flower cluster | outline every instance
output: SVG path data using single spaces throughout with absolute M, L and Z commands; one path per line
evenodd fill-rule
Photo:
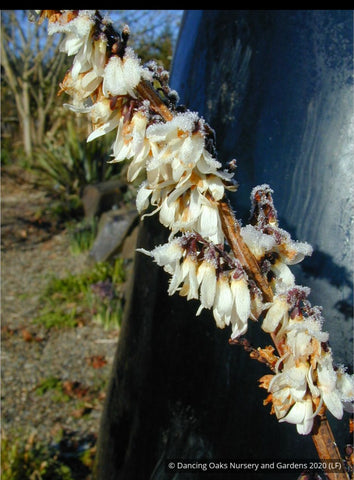
M 177 94 L 168 88 L 167 73 L 151 63 L 143 67 L 133 50 L 127 46 L 129 30 L 126 26 L 120 35 L 115 32 L 110 21 L 95 11 L 46 10 L 37 12 L 49 21 L 48 34 L 64 33 L 61 50 L 74 57 L 72 67 L 61 84 L 61 91 L 70 95 L 73 103 L 66 106 L 75 112 L 87 114 L 93 128 L 87 140 L 91 141 L 111 131 L 116 130 L 111 162 L 130 161 L 126 177 L 129 182 L 140 181 L 136 202 L 140 215 L 158 213 L 160 222 L 171 231 L 169 242 L 150 251 L 139 250 L 148 255 L 170 275 L 169 294 L 177 292 L 189 300 L 194 299 L 200 302 L 197 314 L 204 308 L 212 310 L 217 327 L 231 326 L 231 338 L 237 339 L 246 332 L 249 319 L 256 321 L 263 317 L 262 328 L 272 336 L 280 357 L 275 356 L 265 349 L 267 360 L 273 355 L 275 374 L 263 376 L 260 384 L 270 392 L 266 402 L 272 402 L 272 411 L 280 421 L 295 423 L 299 432 L 305 434 L 311 431 L 314 418 L 324 404 L 337 419 L 343 415 L 343 404 L 350 404 L 354 398 L 353 379 L 341 367 L 335 369 L 326 331 L 322 331 L 323 321 L 319 307 L 312 307 L 307 299 L 310 289 L 296 285 L 290 267 L 312 253 L 312 248 L 306 243 L 293 241 L 288 233 L 279 227 L 270 187 L 266 184 L 254 187 L 252 195 L 251 223 L 234 231 L 237 245 L 237 234 L 240 248 L 234 248 L 220 208 L 225 196 L 225 190 L 236 190 L 236 184 L 230 169 L 223 169 L 215 154 L 213 131 L 197 113 L 175 106 Z M 266 296 L 258 280 L 260 275 L 269 288 Z M 165 96 L 161 97 L 152 86 L 157 80 Z M 246 264 L 251 255 L 253 268 Z
M 248 320 L 252 314 L 251 309 L 252 297 L 257 296 L 257 291 L 251 294 L 247 276 L 239 261 L 225 251 L 221 245 L 217 246 L 195 233 L 188 233 L 154 249 L 151 253 L 142 249 L 139 250 L 153 257 L 156 263 L 164 268 L 171 276 L 168 292 L 172 296 L 177 290 L 181 296 L 186 296 L 188 300 L 195 299 L 201 301 L 197 312 L 198 316 L 203 308 L 212 309 L 215 320 L 218 327 L 232 326 L 232 338 L 236 338 L 246 332 Z
M 252 192 L 252 225 L 246 226 L 243 230 L 244 239 L 258 260 L 272 287 L 274 294 L 273 300 L 268 307 L 262 323 L 262 330 L 271 334 L 281 354 L 276 366 L 276 374 L 262 377 L 261 386 L 267 389 L 270 393 L 265 403 L 272 402 L 272 411 L 281 422 L 296 423 L 299 434 L 307 434 L 311 432 L 314 419 L 324 404 L 337 419 L 343 418 L 343 403 L 350 408 L 349 403 L 354 399 L 354 385 L 353 378 L 345 372 L 343 367 L 334 368 L 332 353 L 328 343 L 329 333 L 322 331 L 323 320 L 320 307 L 312 307 L 307 298 L 310 293 L 310 288 L 296 285 L 294 276 L 288 266 L 300 262 L 305 256 L 312 254 L 312 248 L 306 243 L 292 241 L 289 234 L 278 226 L 277 216 L 272 199 L 272 191 L 268 185 L 262 185 L 254 188 Z
M 124 30 L 121 37 L 113 33 L 109 21 L 101 18 L 96 11 L 44 11 L 41 15 L 49 18 L 48 34 L 62 32 L 66 34 L 60 49 L 70 55 L 75 55 L 72 66 L 61 85 L 61 89 L 72 97 L 74 103 L 66 106 L 75 112 L 87 114 L 94 128 L 88 138 L 89 142 L 115 129 L 117 133 L 113 146 L 112 163 L 130 159 L 130 164 L 127 177 L 130 182 L 138 178 L 143 179 L 137 195 L 136 205 L 140 214 L 151 204 L 155 212 L 159 212 L 160 222 L 174 233 L 194 230 L 215 243 L 223 243 L 224 239 L 216 202 L 223 198 L 225 189 L 235 189 L 231 173 L 221 169 L 221 165 L 213 156 L 207 147 L 210 139 L 210 129 L 196 113 L 188 111 L 175 113 L 171 121 L 167 122 L 155 115 L 149 100 L 139 100 L 139 84 L 156 78 L 156 72 L 151 65 L 143 67 L 132 49 L 127 47 L 128 29 Z
M 336 418 L 341 419 L 343 414 L 343 405 L 350 410 L 350 403 L 354 396 L 354 389 L 353 378 L 345 372 L 344 367 L 334 368 L 332 351 L 328 343 L 328 333 L 322 330 L 323 320 L 320 307 L 312 307 L 306 298 L 309 292 L 307 288 L 295 286 L 284 293 L 276 296 L 272 305 L 265 316 L 262 326 L 263 330 L 274 335 L 276 344 L 281 346 L 282 354 L 277 363 L 275 375 L 266 375 L 261 378 L 261 386 L 269 391 L 269 396 L 264 403 L 272 402 L 272 412 L 275 413 L 280 422 L 284 421 L 296 424 L 298 432 L 302 434 L 307 434 L 311 432 L 314 419 L 324 404 Z

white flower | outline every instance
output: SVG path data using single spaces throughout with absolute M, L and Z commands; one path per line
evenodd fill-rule
M 295 358 L 306 357 L 311 355 L 315 355 L 319 356 L 321 353 L 321 342 L 328 342 L 329 334 L 321 330 L 321 322 L 313 318 L 299 319 L 296 317 L 293 321 L 291 318 L 283 331 L 286 335 L 286 345 L 289 347 L 292 354 Z
M 144 249 L 138 249 L 136 250 L 154 258 L 154 260 L 159 266 L 164 267 L 165 271 L 171 274 L 174 273 L 175 267 L 179 264 L 184 252 L 179 239 L 175 239 L 171 241 L 159 246 L 155 247 L 152 251 L 148 251 Z
M 131 50 L 127 48 L 126 53 L 122 60 L 119 56 L 112 56 L 106 65 L 103 77 L 103 94 L 108 97 L 118 95 L 129 95 L 135 98 L 134 88 L 140 83 L 142 70 L 138 58 L 133 54 Z
M 290 234 L 286 231 L 276 226 L 272 226 L 271 230 L 273 235 L 276 240 L 277 246 L 275 250 L 279 253 L 281 258 L 286 264 L 291 265 L 297 264 L 303 260 L 305 256 L 310 256 L 313 251 L 312 246 L 305 242 L 292 241 Z
M 275 277 L 274 281 L 276 289 L 284 289 L 292 287 L 295 285 L 295 277 L 288 266 L 279 259 L 269 268 L 274 273 Z
M 197 315 L 200 313 L 203 308 L 209 309 L 213 306 L 216 292 L 216 271 L 215 266 L 213 261 L 206 259 L 199 265 L 197 273 L 197 279 L 200 286 L 200 301 L 201 305 L 198 310 Z
M 296 424 L 297 430 L 299 434 L 307 435 L 311 432 L 313 425 L 314 419 L 313 408 L 313 404 L 311 398 L 307 398 L 296 402 L 290 409 L 286 416 L 280 419 L 279 418 L 279 422 L 287 422 L 292 424 Z
M 247 225 L 240 228 L 240 233 L 245 242 L 250 250 L 253 254 L 258 260 L 262 258 L 266 252 L 271 251 L 275 245 L 275 240 L 273 236 L 265 234 L 251 225 Z
M 147 159 L 150 151 L 150 145 L 145 136 L 146 128 L 148 121 L 146 116 L 143 112 L 139 111 L 135 112 L 130 122 L 126 122 L 123 116 L 120 120 L 115 141 L 113 145 L 113 159 L 110 163 L 120 162 L 121 161 L 132 158 L 127 175 L 128 181 L 133 181 L 140 173 L 143 168 L 145 168 Z
M 217 279 L 215 296 L 213 308 L 213 313 L 216 323 L 219 328 L 224 328 L 225 326 L 230 324 L 232 310 L 233 304 L 233 297 L 229 281 L 229 273 L 221 273 Z
M 72 11 L 68 10 L 62 12 L 61 18 L 55 22 L 50 21 L 48 24 L 48 35 L 52 35 L 58 33 L 65 33 L 69 36 L 66 37 L 66 42 L 63 43 L 61 48 L 69 55 L 77 53 L 79 49 L 89 36 L 94 23 L 94 19 L 96 12 L 95 10 L 80 10 L 77 16 Z
M 230 284 L 231 291 L 233 296 L 233 300 L 234 306 L 233 306 L 231 318 L 232 330 L 231 338 L 234 339 L 238 337 L 246 332 L 248 327 L 248 320 L 251 315 L 251 299 L 247 279 L 243 276 L 240 278 L 235 278 L 232 276 Z
M 336 387 L 341 399 L 343 406 L 344 410 L 354 414 L 354 376 L 347 374 L 342 366 L 336 371 L 337 376 Z
M 99 102 L 96 102 L 93 107 L 90 113 L 95 128 L 91 134 L 87 137 L 87 143 L 101 136 L 106 134 L 115 129 L 119 125 L 121 117 L 119 110 L 111 110 L 108 102 L 103 99 Z
M 290 356 L 289 360 L 284 362 L 283 372 L 275 374 L 269 384 L 269 390 L 272 394 L 274 410 L 278 418 L 283 418 L 286 414 L 291 406 L 297 401 L 301 401 L 305 396 L 307 389 L 307 379 L 309 367 L 305 364 L 301 364 L 298 366 L 294 365 L 292 358 Z
M 197 276 L 197 262 L 194 256 L 187 255 L 183 261 L 182 265 L 181 274 L 183 285 L 179 293 L 182 296 L 186 296 L 188 300 L 195 299 L 199 299 L 199 295 L 198 291 L 199 287 L 199 284 Z
M 337 389 L 337 375 L 333 368 L 333 359 L 330 351 L 321 356 L 318 360 L 317 369 L 317 373 L 318 379 L 317 383 L 321 393 L 324 402 L 329 411 L 338 419 L 341 419 L 343 415 L 343 408 L 339 391 Z
M 287 322 L 289 317 L 289 305 L 285 295 L 275 295 L 272 303 L 264 319 L 262 324 L 262 328 L 265 332 L 272 333 L 276 330 L 279 324 Z

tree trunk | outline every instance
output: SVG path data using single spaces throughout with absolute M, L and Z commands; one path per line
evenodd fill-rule
M 27 157 L 31 157 L 32 153 L 31 126 L 31 122 L 32 122 L 30 110 L 30 101 L 29 90 L 30 86 L 28 81 L 24 80 L 22 90 L 22 101 L 21 118 L 23 141 L 24 149 Z
M 171 75 L 171 86 L 179 92 L 182 103 L 192 110 L 198 111 L 215 130 L 219 160 L 228 161 L 236 157 L 238 161 L 237 178 L 241 186 L 231 199 L 238 218 L 248 221 L 250 190 L 258 184 L 268 183 L 273 189 L 281 227 L 291 232 L 293 239 L 310 242 L 315 247 L 315 254 L 294 271 L 298 285 L 311 285 L 311 303 L 324 306 L 325 330 L 329 332 L 335 360 L 349 365 L 352 360 L 352 288 L 353 268 L 351 216 L 352 208 L 351 188 L 354 182 L 352 165 L 353 137 L 352 40 L 353 34 L 352 13 L 344 11 L 248 11 L 188 10 L 185 15 Z M 100 429 L 97 457 L 96 480 L 174 479 L 189 480 L 216 478 L 202 471 L 168 470 L 170 461 L 195 462 L 209 459 L 224 462 L 228 459 L 236 462 L 318 460 L 310 435 L 299 435 L 294 425 L 279 423 L 263 404 L 266 393 L 258 388 L 257 380 L 270 370 L 250 359 L 244 351 L 227 343 L 231 331 L 217 329 L 209 310 L 196 317 L 197 304 L 175 295 L 167 296 L 168 276 L 147 257 L 137 253 L 131 295 L 123 323 Z M 163 242 L 165 237 L 155 217 L 144 219 L 137 246 L 150 249 Z M 239 473 L 242 479 L 284 480 L 298 477 L 300 472 L 239 472 Z M 350 439 L 347 424 L 349 414 L 341 422 L 331 421 L 340 452 Z M 265 346 L 271 341 L 256 323 L 250 322 L 247 338 L 256 346 Z

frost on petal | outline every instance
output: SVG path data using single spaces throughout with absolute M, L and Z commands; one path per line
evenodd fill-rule
M 138 59 L 132 56 L 124 57 L 123 60 L 117 56 L 114 56 L 109 59 L 104 71 L 103 92 L 104 96 L 115 95 L 121 95 L 132 94 L 134 89 L 140 81 L 141 69 Z
M 337 376 L 336 387 L 343 401 L 349 402 L 354 401 L 354 376 L 347 373 L 342 369 L 337 370 Z
M 323 400 L 326 405 L 328 409 L 336 418 L 341 419 L 343 414 L 343 408 L 340 397 L 336 384 L 337 384 L 337 375 L 333 367 L 333 360 L 331 350 L 321 357 L 318 361 L 317 370 L 318 382 L 318 386 L 321 392 Z
M 180 260 L 183 254 L 183 250 L 181 247 L 178 238 L 172 241 L 154 248 L 151 253 L 154 258 L 156 262 L 159 266 L 171 265 L 174 264 Z
M 290 348 L 293 355 L 297 358 L 307 355 L 311 354 L 311 341 L 312 337 L 308 333 L 304 331 L 300 331 L 294 328 L 287 332 L 287 344 Z
M 267 235 L 263 233 L 251 225 L 247 225 L 241 228 L 240 232 L 245 242 L 251 251 L 257 259 L 261 258 L 264 254 L 266 252 L 270 251 L 274 247 L 275 243 L 275 239 L 271 235 Z
M 307 256 L 311 256 L 313 252 L 312 246 L 306 242 L 292 241 L 286 245 L 286 263 L 293 265 L 299 263 Z
M 343 367 L 340 367 L 337 372 L 337 378 L 336 387 L 339 395 L 341 399 L 344 410 L 350 413 L 354 413 L 354 376 L 346 373 Z

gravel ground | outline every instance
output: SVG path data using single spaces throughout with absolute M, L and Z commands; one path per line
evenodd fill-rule
M 51 275 L 62 277 L 69 273 L 80 273 L 87 267 L 86 254 L 70 255 L 68 234 L 65 229 L 60 230 L 49 221 L 38 218 L 38 212 L 48 201 L 43 192 L 35 189 L 21 177 L 2 172 L 2 235 L 1 272 L 1 320 L 2 432 L 9 438 L 25 438 L 34 434 L 37 441 L 49 444 L 65 437 L 78 442 L 89 442 L 92 448 L 97 436 L 106 387 L 119 334 L 117 330 L 107 331 L 93 322 L 73 328 L 59 329 L 46 329 L 33 323 L 33 319 L 41 310 L 40 295 Z M 51 377 L 59 380 L 61 387 L 61 396 L 55 388 L 38 394 L 41 383 Z

